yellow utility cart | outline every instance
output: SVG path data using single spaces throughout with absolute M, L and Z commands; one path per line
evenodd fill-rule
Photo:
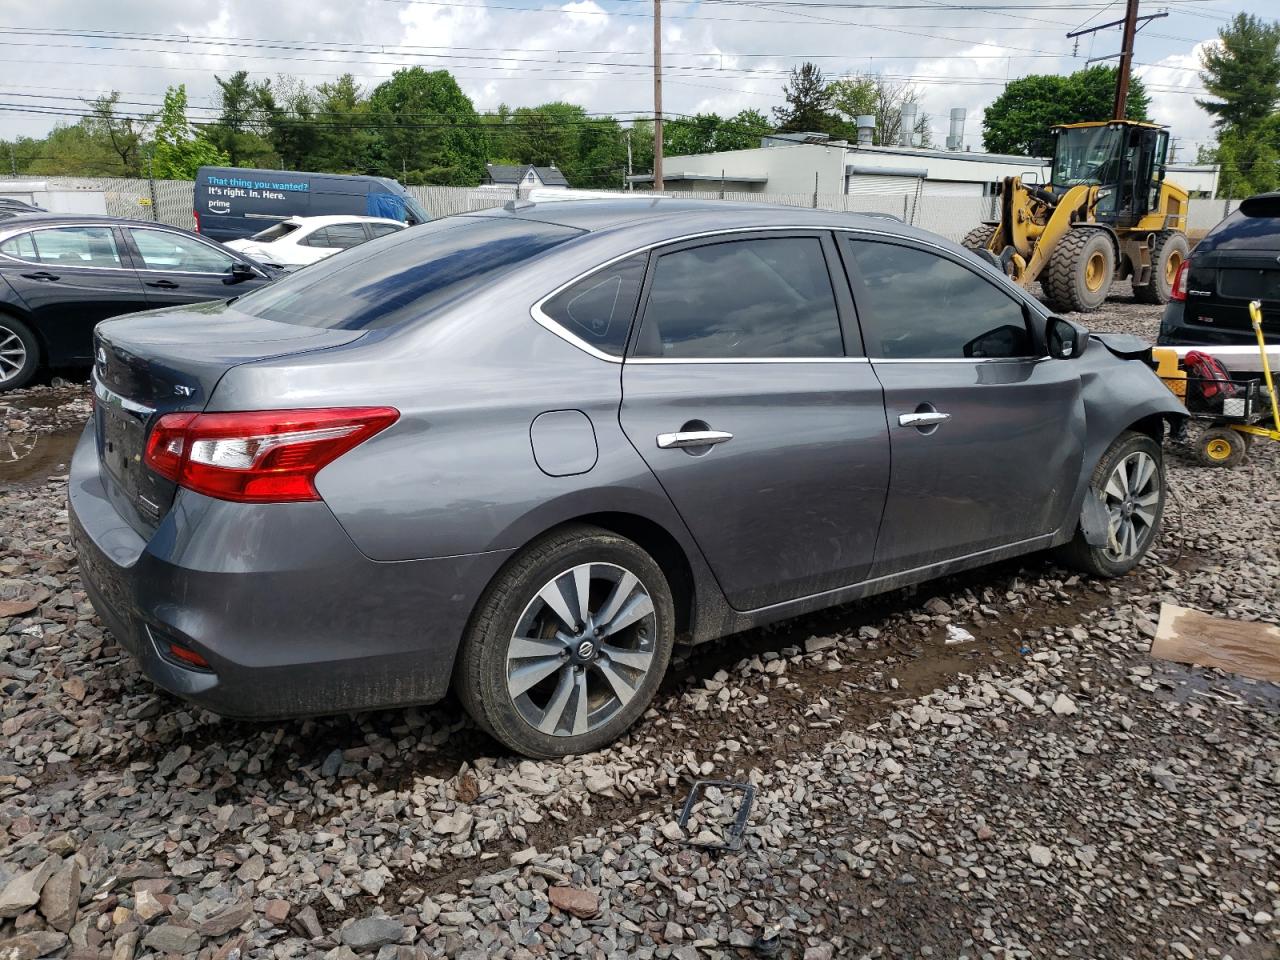
M 1248 306 L 1261 357 L 1262 380 L 1225 376 L 1191 376 L 1173 348 L 1158 347 L 1153 350 L 1158 375 L 1170 390 L 1184 402 L 1192 418 L 1203 423 L 1204 427 L 1192 441 L 1198 460 L 1207 465 L 1227 467 L 1238 465 L 1245 457 L 1254 436 L 1280 442 L 1280 402 L 1277 397 L 1262 327 L 1261 302 L 1254 301 Z

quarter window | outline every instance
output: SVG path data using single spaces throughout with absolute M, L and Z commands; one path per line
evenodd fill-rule
M 601 269 L 550 298 L 542 307 L 543 312 L 567 331 L 601 351 L 617 356 L 624 352 L 643 278 L 647 256 L 642 254 L 625 259 Z
M 121 267 L 121 262 L 113 231 L 108 227 L 66 227 L 34 231 L 11 239 L 0 246 L 0 250 L 9 255 L 46 264 L 67 267 Z
M 229 272 L 235 261 L 232 257 L 203 242 L 176 233 L 142 228 L 132 228 L 131 234 L 146 269 L 196 273 L 222 274 Z
M 890 244 L 850 239 L 846 241 L 862 283 L 857 291 L 858 311 L 868 354 L 873 358 L 896 359 L 972 359 L 1025 357 L 1035 355 L 1023 306 L 972 270 L 950 260 L 919 249 Z
M 824 358 L 844 355 L 834 294 L 819 237 L 783 237 L 728 241 L 667 253 L 658 259 L 634 353 L 638 357 L 689 359 L 726 358 Z

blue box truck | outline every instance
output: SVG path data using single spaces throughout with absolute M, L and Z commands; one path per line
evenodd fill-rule
M 358 215 L 385 217 L 415 225 L 431 219 L 416 200 L 395 180 L 384 177 L 223 167 L 200 167 L 197 173 L 194 196 L 194 215 L 197 231 L 215 240 L 224 241 L 249 237 L 284 219 L 295 216 Z

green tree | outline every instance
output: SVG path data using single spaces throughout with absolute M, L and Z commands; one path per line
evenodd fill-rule
M 835 114 L 831 94 L 822 71 L 810 61 L 791 69 L 790 82 L 782 87 L 786 104 L 773 110 L 780 132 L 818 132 L 838 135 L 841 127 L 840 118 Z
M 773 132 L 774 128 L 762 112 L 754 109 L 744 109 L 723 122 L 717 130 L 713 146 L 716 151 L 759 148 L 761 138 Z
M 334 81 L 320 84 L 314 89 L 315 115 L 319 128 L 314 148 L 316 169 L 331 172 L 366 173 L 374 168 L 380 133 L 373 126 L 369 102 L 362 88 L 351 74 L 344 74 Z
M 167 88 L 156 129 L 152 152 L 154 176 L 161 179 L 194 179 L 198 167 L 208 165 L 226 165 L 229 161 L 227 154 L 220 150 L 201 133 L 194 130 L 186 117 L 187 99 L 185 84 Z
M 262 112 L 262 99 L 260 89 L 267 81 L 255 84 L 250 81 L 247 71 L 236 71 L 226 80 L 214 75 L 219 88 L 221 112 L 218 122 L 207 129 L 208 139 L 226 153 L 232 166 L 269 166 L 279 162 L 275 152 L 264 134 L 267 129 Z
M 903 110 L 908 105 L 919 106 L 919 92 L 910 84 L 895 84 L 877 75 L 866 74 L 839 79 L 829 84 L 833 107 L 845 124 L 844 135 L 851 139 L 856 138 L 856 121 L 859 116 L 870 115 L 875 117 L 874 144 L 898 144 L 901 138 Z M 917 145 L 928 147 L 932 145 L 929 115 L 918 112 L 911 132 Z
M 1201 159 L 1220 164 L 1218 197 L 1243 198 L 1259 193 L 1280 190 L 1280 114 L 1272 114 L 1249 132 L 1233 129 L 1225 131 L 1220 135 L 1218 144 Z
M 1215 126 L 1224 131 L 1234 130 L 1251 136 L 1275 112 L 1280 101 L 1280 22 L 1267 23 L 1257 16 L 1240 13 L 1226 26 L 1219 29 L 1217 42 L 1201 51 L 1202 70 L 1200 78 L 1213 100 L 1196 100 L 1197 104 L 1213 116 Z
M 1052 152 L 1053 142 L 1050 130 L 1055 124 L 1109 120 L 1112 116 L 1116 78 L 1116 67 L 1095 66 L 1067 75 L 1030 75 L 1008 83 L 1003 93 L 984 111 L 983 127 L 985 147 L 988 151 L 1046 157 Z M 1127 119 L 1148 121 L 1149 99 L 1140 78 L 1132 77 L 1127 102 Z
M 295 78 L 281 75 L 274 81 L 264 81 L 254 86 L 255 109 L 259 112 L 266 130 L 266 138 L 285 169 L 302 170 L 316 169 L 316 150 L 320 140 L 321 128 L 317 122 L 315 92 L 304 83 Z
M 402 177 L 408 182 L 459 185 L 477 185 L 484 174 L 486 138 L 473 104 L 446 70 L 426 72 L 421 66 L 396 71 L 391 78 L 376 87 L 370 98 L 370 116 L 381 129 L 375 162 L 379 172 L 387 176 Z
M 81 122 L 90 136 L 100 141 L 119 160 L 115 176 L 141 177 L 143 171 L 142 151 L 147 129 L 154 121 L 154 114 L 141 119 L 120 115 L 116 110 L 120 95 L 117 90 L 94 99 L 91 103 L 92 114 Z

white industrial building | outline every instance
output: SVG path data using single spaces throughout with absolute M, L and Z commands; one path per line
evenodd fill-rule
M 885 197 L 911 195 L 916 201 L 933 196 L 980 198 L 996 195 L 998 184 L 1007 176 L 1032 174 L 1040 183 L 1048 182 L 1049 159 L 907 146 L 886 146 L 847 142 L 810 134 L 787 134 L 764 137 L 760 148 L 666 158 L 664 162 L 664 188 L 668 191 L 715 191 L 768 194 L 838 194 Z M 1197 197 L 1213 197 L 1216 191 L 1219 170 L 1216 166 L 1173 164 L 1168 167 L 1168 179 Z M 652 184 L 652 175 L 630 177 L 636 186 Z

